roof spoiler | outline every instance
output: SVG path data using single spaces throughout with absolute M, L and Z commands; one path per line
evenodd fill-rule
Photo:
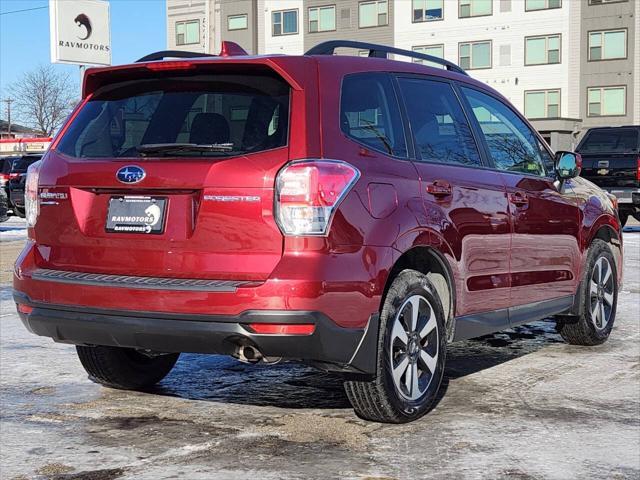
M 241 46 L 234 42 L 227 41 L 223 41 L 221 45 L 221 50 L 219 55 L 208 54 L 199 52 L 195 52 L 174 50 L 168 50 L 155 52 L 147 55 L 137 60 L 135 63 L 163 60 L 167 58 L 193 58 L 214 57 L 218 56 L 222 57 L 237 56 L 246 56 L 248 54 Z

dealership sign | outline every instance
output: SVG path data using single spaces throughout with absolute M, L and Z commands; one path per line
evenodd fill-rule
M 109 2 L 101 0 L 50 0 L 49 4 L 50 16 L 51 57 L 52 63 L 66 63 L 84 65 L 111 65 L 111 56 Z

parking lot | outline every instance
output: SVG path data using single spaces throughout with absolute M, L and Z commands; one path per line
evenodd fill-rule
M 72 347 L 29 334 L 21 325 L 11 299 L 10 270 L 25 235 L 22 221 L 13 220 L 0 226 L 1 272 L 0 364 L 2 405 L 0 479 L 19 479 L 212 478 L 278 479 L 313 478 L 396 479 L 416 478 L 609 479 L 640 477 L 640 226 L 625 229 L 625 283 L 620 293 L 616 323 L 609 342 L 599 347 L 574 347 L 563 343 L 549 320 L 451 346 L 442 397 L 433 412 L 409 425 L 392 426 L 365 422 L 354 416 L 338 379 L 300 365 L 248 366 L 226 357 L 183 355 L 173 372 L 153 392 L 137 393 L 105 389 L 88 381 Z

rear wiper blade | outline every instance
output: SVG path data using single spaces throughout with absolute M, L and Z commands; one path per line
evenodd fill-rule
M 155 144 L 144 144 L 136 146 L 136 150 L 142 155 L 177 152 L 229 152 L 233 150 L 234 144 L 230 143 L 200 144 L 186 143 L 159 143 Z

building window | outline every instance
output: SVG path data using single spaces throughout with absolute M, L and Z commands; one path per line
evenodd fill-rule
M 412 0 L 413 22 L 422 22 L 439 20 L 443 19 L 444 0 Z
M 200 43 L 200 24 L 199 20 L 190 20 L 188 21 L 176 22 L 175 26 L 176 38 L 176 45 L 181 45 L 196 44 Z
M 228 31 L 247 29 L 248 27 L 248 14 L 241 14 L 239 15 L 234 15 L 228 16 Z
M 552 9 L 561 8 L 562 4 L 562 0 L 526 0 L 525 5 L 525 11 L 532 11 Z
M 626 86 L 616 86 L 614 87 L 598 87 L 588 88 L 587 97 L 588 95 L 588 117 L 605 116 L 622 116 L 626 115 Z
M 359 28 L 365 28 L 370 27 L 383 26 L 388 24 L 388 2 L 385 0 L 380 0 L 376 1 L 359 2 Z
M 272 13 L 272 35 L 275 36 L 298 34 L 298 10 L 284 10 L 282 11 L 276 11 Z
M 492 43 L 491 41 L 481 41 L 481 42 L 459 43 L 459 63 L 460 67 L 466 70 L 491 68 L 492 64 L 492 57 L 491 53 Z
M 309 14 L 309 32 L 311 33 L 327 31 L 334 31 L 336 28 L 336 17 L 335 6 L 331 6 L 317 7 L 309 8 L 308 12 Z
M 601 31 L 589 32 L 589 60 L 594 61 L 616 59 L 623 59 L 627 57 L 626 46 L 626 30 L 613 30 L 609 31 Z
M 429 55 L 440 58 L 444 58 L 444 44 L 439 44 L 437 45 L 432 45 L 416 46 L 412 48 L 413 51 L 424 54 Z M 414 58 L 412 62 L 436 67 L 439 68 L 444 68 L 442 65 L 418 58 Z
M 589 0 L 589 5 L 598 5 L 612 3 L 617 3 L 626 2 L 629 0 Z
M 530 119 L 555 118 L 560 118 L 560 89 L 556 89 L 552 90 L 529 91 L 525 92 L 525 116 Z
M 466 18 L 471 17 L 491 15 L 492 13 L 492 0 L 459 0 L 459 18 Z
M 559 35 L 554 35 L 535 37 L 529 37 L 525 38 L 525 65 L 555 64 L 560 63 L 561 36 Z

